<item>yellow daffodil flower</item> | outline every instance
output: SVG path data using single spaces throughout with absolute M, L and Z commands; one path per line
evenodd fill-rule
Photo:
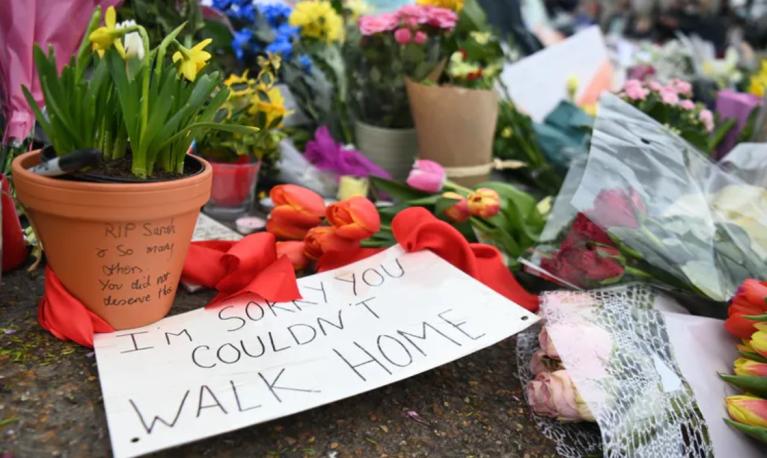
M 329 1 L 323 0 L 305 0 L 297 3 L 294 8 L 289 18 L 289 24 L 299 28 L 302 36 L 319 40 L 329 43 L 343 41 L 344 37 L 343 19 L 334 9 Z
M 125 53 L 122 42 L 118 39 L 124 34 L 117 28 L 116 17 L 116 12 L 114 7 L 110 6 L 106 11 L 104 18 L 104 25 L 91 32 L 88 39 L 91 41 L 92 49 L 98 53 L 100 57 L 113 45 L 120 55 L 124 57 Z
M 425 5 L 444 8 L 449 9 L 456 12 L 460 12 L 464 6 L 464 0 L 417 0 L 417 3 L 421 5 Z
M 752 75 L 750 79 L 749 90 L 750 93 L 759 97 L 763 97 L 765 93 L 765 89 L 767 88 L 767 59 L 762 61 L 761 66 L 759 73 Z
M 176 64 L 180 73 L 188 80 L 194 82 L 198 74 L 206 65 L 207 61 L 211 58 L 211 54 L 203 49 L 213 41 L 209 38 L 202 41 L 190 49 L 184 47 L 179 45 L 179 50 L 174 53 L 171 60 Z

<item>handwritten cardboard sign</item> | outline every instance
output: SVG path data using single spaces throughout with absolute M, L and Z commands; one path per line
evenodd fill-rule
M 227 304 L 212 310 L 200 309 L 169 317 L 147 327 L 95 336 L 95 349 L 114 456 L 119 458 L 139 455 L 282 417 L 362 393 L 401 380 L 475 352 L 519 332 L 536 322 L 538 317 L 501 296 L 428 251 L 406 254 L 398 246 L 343 268 L 299 279 L 302 299 L 287 303 L 270 303 L 256 298 Z

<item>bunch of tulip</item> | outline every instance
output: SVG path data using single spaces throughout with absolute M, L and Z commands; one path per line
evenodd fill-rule
M 767 443 L 767 283 L 749 279 L 742 284 L 731 301 L 725 328 L 732 334 L 743 339 L 742 345 L 737 345 L 742 356 L 734 362 L 734 375 L 720 375 L 720 377 L 732 385 L 744 390 L 746 394 L 727 396 L 726 405 L 730 419 L 724 419 L 727 423 L 750 436 Z
M 515 267 L 517 258 L 535 243 L 545 221 L 535 198 L 507 183 L 489 182 L 472 189 L 461 186 L 447 179 L 445 169 L 438 163 L 428 160 L 417 160 L 405 184 L 371 176 L 371 183 L 376 190 L 398 201 L 391 207 L 380 209 L 384 220 L 402 209 L 411 206 L 420 206 L 428 208 L 438 217 L 452 224 L 470 241 L 479 241 L 494 245 L 507 255 L 510 265 Z M 375 246 L 377 242 L 385 246 L 391 239 L 387 231 L 382 231 L 366 244 Z
M 274 206 L 267 223 L 267 230 L 278 238 L 277 246 L 278 256 L 287 255 L 297 272 L 306 269 L 312 261 L 317 261 L 325 254 L 348 251 L 357 249 L 361 242 L 379 231 L 381 224 L 380 216 L 374 204 L 366 198 L 357 196 L 326 206 L 322 197 L 309 189 L 294 185 L 287 184 L 274 187 L 269 193 Z

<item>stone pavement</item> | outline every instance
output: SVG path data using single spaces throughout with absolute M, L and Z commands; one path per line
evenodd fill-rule
M 555 456 L 553 445 L 538 432 L 531 419 L 516 374 L 513 338 L 458 361 L 378 390 L 285 418 L 204 440 L 156 454 L 163 457 L 339 456 L 515 456 L 524 457 Z M 73 344 L 60 342 L 37 325 L 36 303 L 42 292 L 42 269 L 30 274 L 22 270 L 3 276 L 0 288 L 0 457 L 105 457 L 111 455 L 106 422 L 93 352 Z M 212 294 L 203 292 L 192 295 L 181 292 L 174 307 L 175 313 L 203 306 Z

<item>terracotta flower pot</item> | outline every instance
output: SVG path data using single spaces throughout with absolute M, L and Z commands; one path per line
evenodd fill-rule
M 18 199 L 25 208 L 46 253 L 48 262 L 69 292 L 117 329 L 135 328 L 155 322 L 167 314 L 174 300 L 184 261 L 200 209 L 210 197 L 212 176 L 210 164 L 197 158 L 204 166 L 202 172 L 182 179 L 145 183 L 94 183 L 44 177 L 26 170 L 40 162 L 40 151 L 35 151 L 18 156 L 11 165 Z
M 492 149 L 498 113 L 498 96 L 495 90 L 468 89 L 459 87 L 426 85 L 407 80 L 406 86 L 418 138 L 418 158 L 433 160 L 445 167 L 448 177 L 461 185 L 472 186 L 488 179 L 492 168 Z

